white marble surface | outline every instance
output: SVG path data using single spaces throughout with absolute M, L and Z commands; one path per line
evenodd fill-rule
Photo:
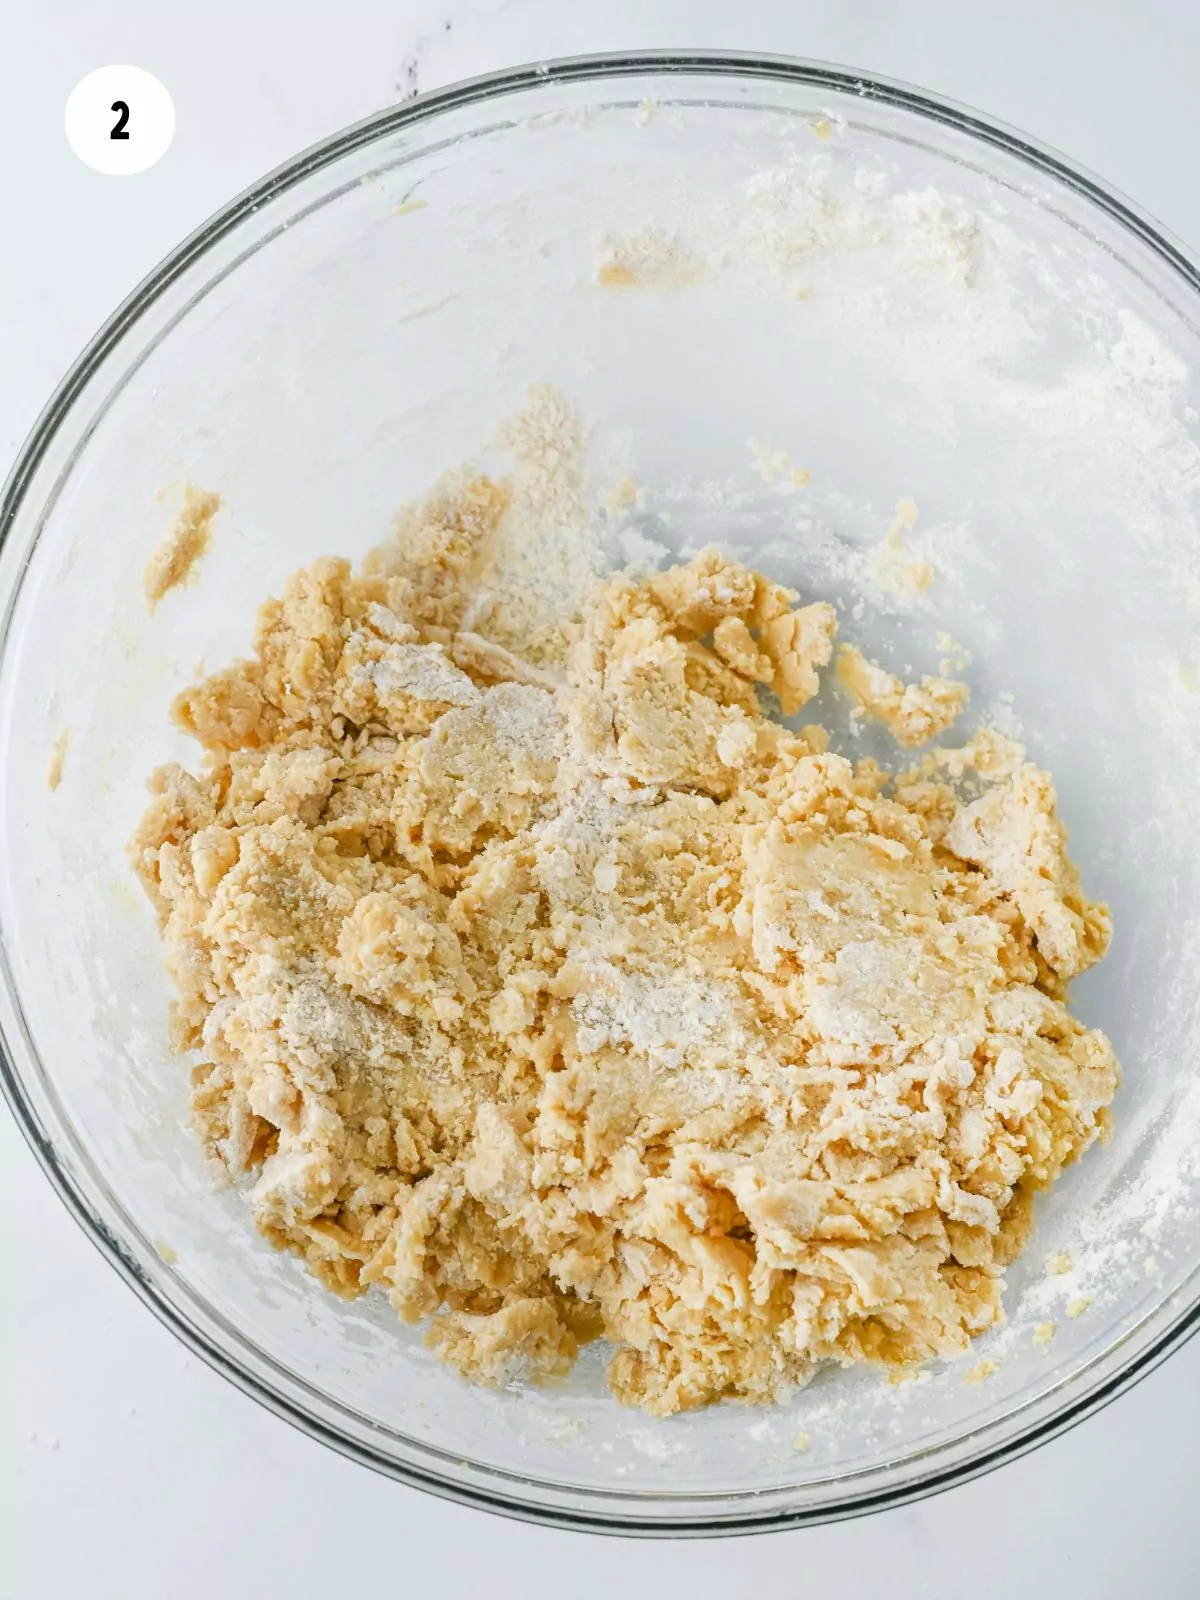
M 1200 1340 L 1107 1411 L 1024 1461 L 926 1503 L 854 1523 L 759 1539 L 680 1544 L 595 1539 L 538 1530 L 443 1504 L 368 1473 L 314 1444 L 253 1405 L 185 1352 L 123 1287 L 60 1207 L 6 1115 L 0 1114 L 0 1412 L 0 1596 L 5 1600 L 179 1600 L 402 1592 L 512 1596 L 562 1590 L 574 1599 L 678 1589 L 699 1599 L 734 1592 L 967 1600 L 1058 1595 L 1195 1600 L 1195 1483 L 1200 1472 Z M 720 46 L 807 54 L 907 78 L 994 113 L 1041 136 L 1124 188 L 1193 245 L 1200 246 L 1200 194 L 1193 159 L 1200 142 L 1200 9 L 1190 0 L 1011 0 L 1001 7 L 942 0 L 348 0 L 215 0 L 186 8 L 169 0 L 49 0 L 5 14 L 0 156 L 6 212 L 0 267 L 0 453 L 5 468 L 61 371 L 114 305 L 175 241 L 237 190 L 300 147 L 393 99 L 461 77 L 543 55 L 646 46 Z M 156 170 L 132 180 L 103 179 L 80 166 L 62 139 L 63 103 L 86 70 L 127 60 L 155 71 L 173 93 L 179 121 L 175 144 Z

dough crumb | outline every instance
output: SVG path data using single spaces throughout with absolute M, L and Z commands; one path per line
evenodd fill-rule
M 1075 1297 L 1066 1304 L 1066 1315 L 1071 1318 L 1076 1318 L 1082 1315 L 1089 1307 L 1092 1302 L 1092 1296 L 1086 1294 Z
M 908 746 L 919 745 L 947 731 L 969 702 L 969 691 L 964 684 L 937 676 L 924 676 L 919 683 L 904 684 L 900 678 L 871 662 L 853 646 L 844 644 L 839 647 L 836 671 L 839 682 L 863 713 L 885 725 L 899 743 Z
M 799 1453 L 805 1453 L 810 1450 L 812 1443 L 812 1435 L 807 1432 L 803 1432 L 796 1435 L 793 1441 L 793 1450 Z
M 781 448 L 773 446 L 761 439 L 752 437 L 747 440 L 756 471 L 766 484 L 773 484 L 780 480 L 784 486 L 791 489 L 807 487 L 812 481 L 812 471 L 807 468 L 797 468 L 790 454 Z
M 601 244 L 601 257 L 596 273 L 596 281 L 603 287 L 613 289 L 633 288 L 672 291 L 700 282 L 706 274 L 702 263 L 691 255 L 674 235 L 653 228 L 645 228 L 627 236 L 606 238 Z
M 220 497 L 189 484 L 185 487 L 183 507 L 175 519 L 165 540 L 150 559 L 144 574 L 144 592 L 148 611 L 153 612 L 159 602 L 168 592 L 189 581 L 209 545 L 211 522 L 221 505 Z
M 1073 1269 L 1073 1263 L 1070 1254 L 1064 1251 L 1056 1254 L 1047 1261 L 1047 1272 L 1052 1275 L 1064 1275 L 1070 1273 Z
M 960 643 L 950 634 L 943 630 L 936 634 L 936 646 L 941 655 L 938 671 L 942 675 L 948 677 L 955 673 L 965 671 L 972 663 L 973 655 L 970 649 Z
M 872 1364 L 900 1382 L 934 1358 L 959 1356 L 1000 1320 L 1004 1272 L 1030 1237 L 1035 1197 L 1102 1134 L 1120 1071 L 1108 1040 L 1069 1013 L 1067 980 L 1103 955 L 1108 912 L 1082 895 L 1047 775 L 1024 765 L 970 801 L 935 767 L 897 778 L 832 753 L 819 725 L 794 731 L 766 714 L 764 696 L 790 714 L 816 693 L 836 635 L 834 611 L 711 549 L 656 575 L 593 582 L 577 609 L 549 616 L 540 586 L 519 618 L 486 603 L 515 503 L 543 530 L 581 507 L 574 424 L 545 391 L 514 436 L 525 461 L 558 462 L 565 480 L 453 474 L 400 517 L 396 536 L 354 571 L 344 559 L 315 561 L 261 608 L 254 651 L 180 694 L 174 716 L 204 750 L 197 771 L 159 770 L 131 854 L 158 917 L 175 990 L 171 1034 L 179 1051 L 196 1051 L 191 1114 L 204 1148 L 244 1187 L 258 1229 L 341 1296 L 382 1291 L 447 1364 L 488 1386 L 559 1377 L 589 1340 L 608 1339 L 613 1394 L 657 1417 L 727 1398 L 776 1402 L 828 1365 Z
M 46 784 L 50 791 L 56 791 L 62 782 L 66 757 L 72 736 L 70 728 L 61 731 L 55 741 L 48 762 L 46 772 Z
M 968 1369 L 964 1374 L 964 1383 L 970 1385 L 982 1383 L 994 1375 L 997 1369 L 996 1363 L 992 1360 L 988 1359 L 980 1362 Z
M 631 506 L 644 511 L 647 501 L 646 490 L 639 485 L 633 474 L 626 473 L 606 493 L 603 500 L 603 508 L 610 517 L 616 518 Z
M 1026 759 L 1025 746 L 992 728 L 982 725 L 964 745 L 956 749 L 936 748 L 923 759 L 927 764 L 921 769 L 928 775 L 939 773 L 958 781 L 971 772 L 984 779 L 993 781 L 1011 776 Z
M 1043 1349 L 1049 1347 L 1056 1333 L 1056 1324 L 1050 1320 L 1037 1322 L 1033 1331 L 1033 1342 L 1036 1348 Z
M 878 595 L 903 603 L 913 603 L 920 600 L 931 588 L 937 576 L 935 565 L 928 557 L 916 554 L 908 548 L 905 537 L 916 525 L 918 513 L 916 502 L 905 497 L 897 503 L 894 518 L 883 540 L 870 551 L 867 560 L 867 571 L 871 585 Z

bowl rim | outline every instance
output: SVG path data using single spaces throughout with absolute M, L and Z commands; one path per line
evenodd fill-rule
M 1200 1294 L 1176 1312 L 1144 1347 L 1124 1356 L 1108 1347 L 1075 1374 L 1078 1379 L 1108 1363 L 1112 1369 L 1064 1404 L 1056 1388 L 928 1453 L 930 1459 L 902 1482 L 877 1488 L 854 1483 L 872 1470 L 846 1476 L 847 1493 L 818 1506 L 754 1507 L 761 1490 L 699 1492 L 677 1496 L 614 1494 L 574 1485 L 558 1488 L 577 1504 L 540 1504 L 504 1490 L 504 1482 L 539 1483 L 481 1463 L 470 1463 L 501 1487 L 487 1487 L 395 1458 L 340 1430 L 235 1358 L 182 1313 L 127 1244 L 101 1215 L 92 1192 L 102 1184 L 63 1158 L 31 1099 L 0 1026 L 0 1088 L 29 1147 L 70 1214 L 111 1266 L 166 1327 L 204 1362 L 266 1408 L 348 1458 L 445 1499 L 526 1521 L 593 1533 L 676 1537 L 744 1534 L 841 1520 L 914 1501 L 986 1473 L 1076 1425 L 1138 1382 L 1200 1327 Z M 339 159 L 382 138 L 464 107 L 479 105 L 545 85 L 689 74 L 824 88 L 916 115 L 1002 151 L 1074 192 L 1128 231 L 1200 296 L 1200 266 L 1184 245 L 1132 200 L 1056 150 L 996 119 L 900 80 L 801 57 L 716 50 L 665 49 L 585 54 L 539 61 L 471 77 L 378 111 L 313 144 L 263 176 L 189 234 L 122 301 L 77 357 L 44 406 L 19 451 L 0 491 L 0 554 L 63 422 L 106 360 L 141 317 L 191 266 L 260 208 Z M 934 1457 L 1032 1411 L 1002 1438 L 940 1467 Z M 19 1026 L 26 1033 L 18 994 L 0 936 L 0 966 Z M 0 634 L 6 634 L 27 561 L 18 569 L 0 621 Z M 697 1507 L 691 1517 L 656 1515 L 654 1506 L 664 1499 Z M 1173 1294 L 1146 1321 L 1172 1309 Z M 717 1513 L 716 1501 L 739 1508 Z

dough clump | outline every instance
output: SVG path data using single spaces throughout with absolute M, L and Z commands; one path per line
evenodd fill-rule
M 969 692 L 962 683 L 937 675 L 923 677 L 919 683 L 906 684 L 898 677 L 870 661 L 854 646 L 844 644 L 839 648 L 835 671 L 838 681 L 862 713 L 883 723 L 898 742 L 906 746 L 920 745 L 945 732 L 951 727 L 968 702 Z
M 212 520 L 222 504 L 218 495 L 187 485 L 184 492 L 184 502 L 165 539 L 152 556 L 144 572 L 143 587 L 147 608 L 151 613 L 167 593 L 189 581 L 210 543 Z
M 382 1286 L 405 1321 L 430 1318 L 430 1344 L 466 1377 L 493 1384 L 563 1373 L 588 1339 L 613 1341 L 610 1382 L 617 1397 L 659 1416 L 726 1397 L 777 1400 L 828 1361 L 903 1369 L 961 1351 L 999 1320 L 1003 1273 L 1030 1233 L 1033 1197 L 1103 1133 L 1120 1072 L 1108 1041 L 1067 1011 L 1066 984 L 1105 952 L 1109 916 L 1080 890 L 1048 775 L 1025 764 L 967 799 L 932 760 L 898 777 L 830 753 L 821 728 L 792 731 L 763 712 L 764 693 L 790 716 L 813 695 L 834 647 L 835 613 L 712 551 L 646 580 L 609 580 L 562 630 L 562 670 L 532 664 L 480 631 L 472 591 L 507 496 L 504 487 L 480 477 L 435 491 L 358 573 L 333 558 L 304 569 L 260 614 L 256 653 L 181 694 L 175 715 L 206 749 L 201 772 L 162 768 L 133 851 L 156 908 L 175 985 L 174 1044 L 195 1053 L 194 1119 L 206 1147 L 247 1190 L 258 1228 L 343 1296 Z

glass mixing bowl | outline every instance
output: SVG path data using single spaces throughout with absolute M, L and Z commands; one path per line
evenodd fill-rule
M 133 1289 L 193 1350 L 279 1414 L 359 1461 L 465 1502 L 573 1527 L 678 1534 L 770 1528 L 861 1512 L 944 1487 L 1020 1453 L 1113 1398 L 1191 1332 L 1198 1314 L 1200 1151 L 1199 540 L 1196 523 L 1200 278 L 1190 257 L 1125 200 L 1028 139 L 914 89 L 791 60 L 666 55 L 543 64 L 462 85 L 379 114 L 295 158 L 188 239 L 114 314 L 53 396 L 6 485 L 0 522 L 3 1028 L 5 1085 L 17 1118 L 64 1201 Z M 381 1299 L 343 1305 L 257 1236 L 237 1193 L 213 1189 L 187 1122 L 187 1071 L 166 1044 L 167 982 L 152 917 L 123 855 L 155 764 L 197 754 L 167 723 L 170 697 L 198 671 L 246 651 L 256 608 L 300 563 L 329 552 L 356 557 L 385 535 L 394 509 L 447 467 L 479 453 L 531 380 L 556 382 L 585 418 L 596 461 L 629 465 L 643 488 L 621 526 L 628 548 L 677 550 L 716 537 L 780 577 L 851 607 L 861 639 L 920 671 L 946 653 L 968 666 L 976 710 L 1022 735 L 1055 776 L 1086 885 L 1115 909 L 1113 953 L 1075 988 L 1075 1009 L 1111 1034 L 1126 1069 L 1110 1145 L 1095 1148 L 1040 1202 L 1036 1238 L 1008 1275 L 1007 1326 L 978 1343 L 974 1364 L 945 1363 L 898 1387 L 870 1372 L 828 1373 L 774 1411 L 726 1405 L 659 1423 L 615 1404 L 593 1348 L 561 1387 L 479 1391 L 443 1369 Z M 147 615 L 139 578 L 185 481 L 220 491 L 225 509 L 197 581 Z M 871 562 L 899 500 L 907 498 L 895 537 L 933 561 L 938 581 L 912 604 L 890 595 Z M 47 760 L 70 729 L 60 786 L 48 790 Z

